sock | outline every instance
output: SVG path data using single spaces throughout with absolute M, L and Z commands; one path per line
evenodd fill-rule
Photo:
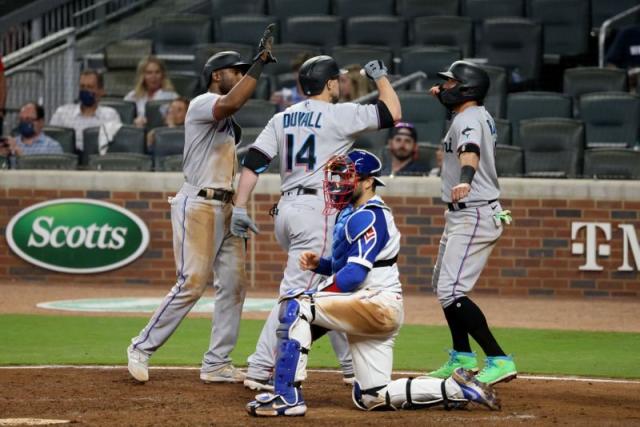
M 467 329 L 462 321 L 457 315 L 457 310 L 454 303 L 443 309 L 450 331 L 452 339 L 453 349 L 459 352 L 471 352 L 471 350 Z
M 463 297 L 456 300 L 450 307 L 455 307 L 456 317 L 465 325 L 466 329 L 469 333 L 480 346 L 486 355 L 490 357 L 497 356 L 505 356 L 505 354 L 497 342 L 490 330 L 484 315 L 478 306 L 467 297 Z

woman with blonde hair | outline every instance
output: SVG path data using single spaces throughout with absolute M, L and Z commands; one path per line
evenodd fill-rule
M 178 97 L 170 80 L 167 75 L 165 66 L 163 60 L 151 55 L 143 58 L 138 65 L 136 83 L 134 90 L 130 91 L 124 98 L 125 101 L 132 101 L 136 103 L 137 111 L 137 116 L 133 123 L 140 128 L 146 126 L 145 109 L 146 103 L 149 101 L 165 100 L 169 101 Z
M 340 92 L 340 102 L 350 102 L 374 90 L 370 83 L 369 79 L 360 74 L 361 66 L 357 64 L 351 64 L 342 68 L 347 71 L 339 76 Z

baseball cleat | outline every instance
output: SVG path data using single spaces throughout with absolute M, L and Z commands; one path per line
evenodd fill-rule
M 463 393 L 464 398 L 470 401 L 478 403 L 486 406 L 492 410 L 501 410 L 500 402 L 493 388 L 486 384 L 479 382 L 471 371 L 466 370 L 462 368 L 458 368 L 453 373 L 452 378 L 460 387 Z
M 344 374 L 342 380 L 343 383 L 347 386 L 351 387 L 354 385 L 355 381 L 355 374 L 351 373 L 352 374 Z
M 288 403 L 282 396 L 270 393 L 265 393 L 257 395 L 254 401 L 250 402 L 246 405 L 247 412 L 252 416 L 259 417 L 290 416 L 304 416 L 306 412 L 307 407 L 298 389 L 296 389 L 296 403 Z
M 498 383 L 511 381 L 517 377 L 517 370 L 514 362 L 512 356 L 496 356 L 494 357 L 487 357 L 485 361 L 485 365 L 481 372 L 476 377 L 478 381 L 490 385 L 494 385 Z
M 148 369 L 148 364 L 149 356 L 131 345 L 127 348 L 128 370 L 131 376 L 136 380 L 140 382 L 147 382 L 149 378 Z
M 245 387 L 251 390 L 258 391 L 262 391 L 273 392 L 274 390 L 273 379 L 264 380 L 248 377 L 246 377 L 243 383 Z
M 206 372 L 201 372 L 200 379 L 205 383 L 242 383 L 245 379 L 246 376 L 243 372 L 236 368 L 231 364 L 227 364 L 215 370 Z
M 458 352 L 454 350 L 449 350 L 450 357 L 446 363 L 436 370 L 427 373 L 426 376 L 443 379 L 450 377 L 457 368 L 463 368 L 471 371 L 475 373 L 479 371 L 475 352 Z

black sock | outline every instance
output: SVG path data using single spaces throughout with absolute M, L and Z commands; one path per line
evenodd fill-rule
M 455 307 L 456 314 L 456 318 L 461 319 L 468 332 L 480 346 L 487 356 L 505 356 L 505 354 L 497 342 L 490 330 L 484 315 L 478 306 L 467 297 L 463 297 L 456 300 L 450 307 Z
M 467 330 L 464 323 L 457 315 L 457 310 L 454 303 L 443 309 L 450 331 L 454 350 L 460 352 L 472 352 L 470 344 Z

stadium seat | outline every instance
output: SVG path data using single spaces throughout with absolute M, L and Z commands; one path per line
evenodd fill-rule
M 185 98 L 190 99 L 197 95 L 197 89 L 200 82 L 199 74 L 195 74 L 192 72 L 183 72 L 179 73 L 169 73 L 168 76 L 174 86 L 176 93 Z
M 419 141 L 434 144 L 440 143 L 444 135 L 447 112 L 437 99 L 425 92 L 398 92 L 403 114 L 402 120 L 411 123 L 415 126 Z
M 274 90 L 271 88 L 275 87 L 275 83 L 273 82 L 274 78 L 268 74 L 264 74 L 259 77 L 256 88 L 252 96 L 253 99 L 265 100 L 269 100 L 271 93 Z
M 119 171 L 152 171 L 152 160 L 151 156 L 142 154 L 128 153 L 108 153 L 104 155 L 89 155 L 88 168 L 92 170 Z
M 375 59 L 380 59 L 386 64 L 388 68 L 393 66 L 393 55 L 392 50 L 384 46 L 358 45 L 347 45 L 343 46 L 337 46 L 332 49 L 331 54 L 340 67 L 345 67 L 349 65 L 356 64 L 363 66 L 368 62 Z
M 71 128 L 60 127 L 54 126 L 45 126 L 42 131 L 48 136 L 60 143 L 65 153 L 75 153 L 75 130 Z
M 640 179 L 640 151 L 630 149 L 616 148 L 594 148 L 585 150 L 584 157 L 584 171 L 583 175 L 587 178 L 610 179 Z
M 220 42 L 235 43 L 240 44 L 255 45 L 263 34 L 265 29 L 270 23 L 277 22 L 277 18 L 271 16 L 257 15 L 233 15 L 231 16 L 222 16 L 215 27 L 215 41 Z M 280 41 L 279 34 L 279 24 L 274 31 L 274 39 L 276 43 Z
M 524 154 L 522 148 L 513 146 L 499 144 L 496 145 L 495 160 L 496 170 L 499 177 L 522 177 L 524 170 Z
M 66 153 L 64 154 L 45 154 L 20 156 L 16 157 L 16 169 L 48 169 L 75 170 L 78 165 L 78 155 Z
M 551 117 L 568 118 L 572 118 L 572 101 L 569 95 L 553 92 L 532 92 L 511 93 L 507 96 L 507 118 L 512 122 L 512 139 L 514 145 L 519 145 L 519 122 L 525 119 Z
M 520 18 L 497 18 L 486 20 L 484 24 L 484 34 L 479 49 L 476 40 L 476 55 L 487 58 L 489 64 L 504 67 L 507 71 L 509 79 L 509 86 L 516 88 L 531 86 L 538 80 L 542 63 L 542 35 L 541 26 L 528 20 Z
M 562 57 L 575 57 L 584 55 L 588 52 L 589 34 L 590 29 L 589 22 L 589 2 L 585 0 L 531 0 L 531 19 L 536 22 L 542 24 L 543 34 L 543 50 L 545 62 L 552 63 L 559 63 Z
M 8 162 L 6 157 L 2 156 L 0 156 L 0 170 L 9 168 L 8 167 Z
M 264 127 L 276 112 L 276 106 L 268 101 L 255 99 L 249 99 L 241 109 L 234 114 L 234 118 L 241 127 Z
M 450 16 L 428 16 L 416 18 L 411 26 L 410 35 L 410 43 L 417 45 L 435 45 L 457 47 L 462 53 L 463 57 L 469 57 L 473 56 L 474 47 L 473 42 L 473 25 L 470 17 Z
M 152 101 L 148 101 L 145 106 L 146 128 L 148 130 L 157 128 L 165 126 L 164 118 L 168 110 L 168 107 L 171 101 L 167 100 L 156 100 Z
M 526 176 L 535 177 L 577 177 L 581 175 L 582 169 L 585 140 L 584 126 L 582 122 L 574 119 L 558 118 L 539 118 L 520 121 L 519 137 L 520 145 L 524 151 L 524 171 Z
M 507 119 L 494 118 L 496 128 L 497 138 L 497 144 L 506 145 L 512 145 L 512 130 L 511 123 Z
M 146 56 L 151 55 L 152 51 L 152 41 L 149 39 L 132 39 L 130 40 L 121 40 L 110 44 L 105 47 L 104 56 L 104 63 L 108 70 L 123 69 L 135 70 L 140 60 Z
M 437 72 L 447 70 L 451 64 L 461 58 L 461 54 L 459 49 L 455 47 L 441 46 L 413 46 L 401 49 L 399 69 L 400 74 L 406 75 L 418 71 L 422 71 L 426 73 L 428 78 L 421 82 L 420 87 L 426 90 L 432 86 L 444 82 L 437 76 Z
M 603 92 L 583 95 L 580 99 L 580 119 L 585 123 L 586 141 L 587 147 L 606 146 L 631 147 L 638 143 L 638 133 L 640 122 L 640 99 L 637 95 L 626 92 Z
M 563 78 L 563 92 L 569 95 L 573 98 L 573 113 L 576 118 L 579 114 L 579 97 L 588 93 L 610 91 L 627 91 L 627 75 L 625 71 L 620 69 L 589 67 L 578 67 L 565 70 Z
M 265 14 L 265 0 L 211 0 L 211 11 L 212 17 L 216 19 L 224 16 L 246 14 Z
M 168 172 L 183 172 L 183 155 L 181 154 L 179 155 L 171 155 L 163 157 L 159 159 L 159 170 L 157 166 L 156 168 L 157 171 Z
M 396 0 L 396 14 L 405 18 L 406 19 L 412 19 L 417 17 L 430 16 L 439 16 L 443 15 L 452 16 L 459 14 L 459 0 L 448 0 L 443 2 L 442 0 Z
M 280 90 L 284 87 L 290 88 L 296 85 L 298 80 L 298 74 L 293 72 L 289 73 L 284 73 L 276 75 L 273 78 L 274 87 L 276 91 Z
M 108 71 L 110 70 L 103 72 L 104 86 L 105 94 L 114 97 L 122 98 L 134 88 L 136 80 L 136 70 L 122 70 Z
M 473 22 L 474 28 L 474 35 L 476 46 L 483 41 L 484 35 L 484 22 L 488 19 L 508 17 L 511 18 L 524 16 L 524 0 L 463 0 L 461 7 L 462 11 L 461 15 L 470 17 Z
M 312 56 L 316 56 L 322 53 L 321 49 L 317 46 L 297 44 L 275 44 L 273 50 L 273 54 L 279 61 L 264 68 L 264 73 L 274 75 L 293 72 L 293 63 L 305 55 Z
M 334 16 L 295 16 L 287 19 L 282 32 L 281 31 L 283 43 L 288 43 L 307 44 L 322 47 L 327 51 L 334 46 L 343 44 L 344 38 L 343 23 L 341 18 Z
M 638 0 L 617 0 L 613 1 L 609 0 L 590 0 L 591 6 L 591 24 L 593 28 L 600 28 L 604 21 L 626 10 L 638 5 Z M 615 26 L 620 27 L 638 23 L 638 16 L 632 15 L 617 22 L 616 22 Z
M 145 154 L 145 137 L 143 129 L 128 125 L 123 125 L 115 135 L 108 148 L 108 153 L 124 153 Z M 86 128 L 83 132 L 83 141 L 84 149 L 81 156 L 81 165 L 88 165 L 88 160 L 91 155 L 99 155 L 99 127 Z
M 100 105 L 103 106 L 107 106 L 115 109 L 118 113 L 123 124 L 132 124 L 136 116 L 136 103 L 131 101 L 117 100 L 101 100 Z
M 345 30 L 346 44 L 356 44 L 382 46 L 390 47 L 396 51 L 407 44 L 407 29 L 406 22 L 403 18 L 394 16 L 359 16 L 350 18 L 346 21 Z
M 205 15 L 166 15 L 155 19 L 153 22 L 153 34 L 154 50 L 156 54 L 192 54 L 196 45 L 210 42 L 211 28 L 210 18 Z
M 264 128 L 264 126 L 260 127 L 243 127 L 242 132 L 241 138 L 241 142 L 237 146 L 238 149 L 244 147 L 248 147 L 254 143 L 258 136 Z
M 394 0 L 332 0 L 333 5 L 332 8 L 334 14 L 345 18 L 349 18 L 359 16 L 384 15 L 395 15 L 394 4 Z
M 383 129 L 378 131 L 366 132 L 359 134 L 354 143 L 354 148 L 362 149 L 370 151 L 376 153 L 387 146 L 389 131 L 388 129 Z
M 420 142 L 418 144 L 418 150 L 417 157 L 415 162 L 419 167 L 419 173 L 422 175 L 428 175 L 432 169 L 437 167 L 437 152 L 441 147 L 440 143 L 432 144 Z
M 281 19 L 287 18 L 292 16 L 313 15 L 326 15 L 330 14 L 330 9 L 331 5 L 330 0 L 268 0 L 268 13 L 272 15 L 277 16 Z
M 490 87 L 484 102 L 484 106 L 495 119 L 505 117 L 507 90 L 507 78 L 505 68 L 486 65 L 482 65 L 482 68 L 489 74 L 490 80 Z
M 172 155 L 182 155 L 183 153 L 185 141 L 185 132 L 183 127 L 169 128 L 168 126 L 154 129 L 155 138 L 155 142 L 152 149 L 153 153 L 153 162 L 156 169 L 160 169 L 160 159 Z

